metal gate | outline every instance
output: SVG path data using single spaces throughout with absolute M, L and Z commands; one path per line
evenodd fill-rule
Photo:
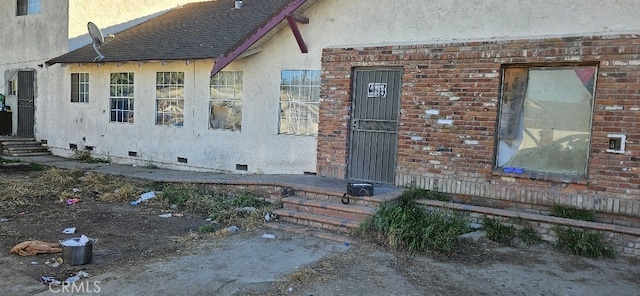
M 355 69 L 354 74 L 352 108 L 352 117 L 349 149 L 348 178 L 352 179 L 388 183 L 394 183 L 397 152 L 398 122 L 400 101 L 402 69 Z
M 17 102 L 18 106 L 17 115 L 18 119 L 17 132 L 17 136 L 26 137 L 34 138 L 34 121 L 35 81 L 35 71 L 18 71 L 18 87 Z

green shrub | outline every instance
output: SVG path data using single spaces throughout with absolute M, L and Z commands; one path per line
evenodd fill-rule
M 19 159 L 9 159 L 1 157 L 0 158 L 0 163 L 18 163 L 22 161 Z
M 404 189 L 402 194 L 400 198 L 400 202 L 405 205 L 409 205 L 417 200 L 422 199 L 436 200 L 448 202 L 451 201 L 451 197 L 445 193 L 437 191 L 437 187 L 435 190 L 426 190 L 419 187 L 415 185 L 409 185 Z
M 583 230 L 566 227 L 555 227 L 555 231 L 557 235 L 557 240 L 555 246 L 560 249 L 565 250 L 573 254 L 586 257 L 595 258 L 603 258 L 601 257 L 614 258 L 616 255 L 615 250 L 609 243 L 605 241 L 602 234 L 597 232 L 590 232 Z
M 552 215 L 557 217 L 568 218 L 577 220 L 588 221 L 595 221 L 595 213 L 592 211 L 580 209 L 573 208 L 555 204 L 552 208 Z
M 536 244 L 542 242 L 542 238 L 534 228 L 529 225 L 525 225 L 523 228 L 518 231 L 517 237 L 524 243 L 528 245 L 531 245 Z
M 29 170 L 34 171 L 44 171 L 46 168 L 46 166 L 41 164 L 35 163 L 29 163 Z
M 483 228 L 486 232 L 487 238 L 498 243 L 505 245 L 511 245 L 517 233 L 515 227 L 511 225 L 506 225 L 502 223 L 498 220 L 484 217 L 482 222 Z
M 487 238 L 504 245 L 512 245 L 515 239 L 519 239 L 523 243 L 529 245 L 542 242 L 542 238 L 533 227 L 528 224 L 526 220 L 520 218 L 512 219 L 512 223 L 521 225 L 523 226 L 519 229 L 512 225 L 507 225 L 502 223 L 498 220 L 484 217 L 483 222 L 483 228 L 485 229 Z
M 419 196 L 414 189 L 407 189 L 411 191 L 403 198 L 399 204 L 393 205 L 383 204 L 375 214 L 360 225 L 354 234 L 363 237 L 369 237 L 396 250 L 412 252 L 433 252 L 449 253 L 458 249 L 460 245 L 459 235 L 471 231 L 467 219 L 452 214 L 437 211 L 429 213 L 412 203 Z
M 200 226 L 198 230 L 199 233 L 210 233 L 216 231 L 215 227 L 212 225 L 207 223 Z

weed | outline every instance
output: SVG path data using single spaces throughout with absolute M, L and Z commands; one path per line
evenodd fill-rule
M 576 255 L 593 258 L 603 258 L 601 257 L 614 258 L 616 255 L 615 250 L 608 242 L 604 241 L 603 234 L 596 232 L 590 232 L 583 230 L 566 227 L 556 227 L 554 229 L 557 235 L 557 241 L 555 245 L 558 248 L 569 252 Z
M 533 227 L 528 224 L 526 220 L 519 218 L 511 219 L 512 223 L 522 225 L 522 227 L 518 229 L 516 226 L 503 224 L 498 220 L 485 217 L 483 219 L 483 228 L 485 229 L 487 238 L 498 243 L 505 245 L 512 245 L 516 238 L 526 245 L 530 245 L 542 242 L 542 238 Z
M 29 170 L 34 171 L 44 171 L 47 167 L 44 165 L 36 163 L 29 163 Z
M 1 157 L 0 158 L 0 163 L 18 163 L 22 161 L 18 159 L 9 159 Z
M 214 226 L 208 223 L 202 225 L 198 228 L 198 232 L 203 234 L 206 233 L 210 233 L 215 231 L 216 230 Z
M 82 162 L 91 163 L 110 163 L 109 159 L 105 157 L 106 158 L 93 157 L 89 151 L 84 151 L 76 150 L 75 149 L 74 154 L 71 158 Z
M 513 241 L 517 234 L 515 227 L 511 225 L 506 225 L 502 223 L 498 220 L 484 217 L 482 222 L 487 238 L 498 243 L 505 245 L 511 245 Z
M 470 231 L 468 221 L 460 216 L 437 211 L 428 213 L 423 209 L 415 205 L 414 201 L 423 197 L 424 190 L 413 187 L 405 189 L 399 204 L 393 205 L 383 204 L 373 216 L 363 222 L 355 232 L 358 236 L 370 238 L 397 250 L 403 250 L 411 252 L 426 252 L 433 251 L 443 253 L 449 253 L 456 250 L 460 246 L 459 235 Z
M 523 228 L 518 231 L 518 235 L 517 235 L 520 240 L 527 245 L 531 245 L 536 244 L 542 242 L 542 238 L 534 228 L 529 225 L 525 225 Z
M 257 197 L 248 193 L 243 193 L 236 196 L 230 196 L 205 190 L 195 185 L 154 184 L 154 187 L 162 190 L 160 201 L 175 205 L 189 211 L 206 214 L 215 222 L 224 225 L 237 225 L 246 228 L 256 227 L 263 223 L 265 214 L 272 211 L 276 206 Z M 256 210 L 244 211 L 239 208 L 252 207 Z
M 555 204 L 552 208 L 552 215 L 557 217 L 568 218 L 577 220 L 590 221 L 595 221 L 595 213 L 592 211 L 580 209 L 573 208 Z
M 437 200 L 446 202 L 451 201 L 451 197 L 446 194 L 442 192 L 437 191 L 437 187 L 432 191 L 423 189 L 415 185 L 409 185 L 404 189 L 400 199 L 401 204 L 405 205 L 409 205 L 417 200 L 422 199 Z

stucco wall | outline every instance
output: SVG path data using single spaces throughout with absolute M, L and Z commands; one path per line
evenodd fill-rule
M 60 154 L 71 153 L 68 149 L 70 143 L 95 146 L 95 152 L 107 155 L 118 161 L 134 163 L 136 158 L 126 156 L 128 151 L 137 151 L 140 159 L 154 161 L 165 166 L 195 169 L 208 169 L 235 170 L 235 164 L 246 164 L 252 173 L 301 173 L 305 171 L 316 171 L 316 137 L 277 135 L 278 118 L 279 74 L 282 69 L 320 69 L 323 48 L 389 44 L 414 44 L 437 43 L 454 40 L 508 39 L 518 37 L 608 34 L 631 31 L 640 31 L 640 23 L 636 17 L 640 11 L 640 3 L 632 0 L 608 2 L 590 0 L 572 1 L 429 1 L 376 1 L 356 0 L 352 1 L 322 0 L 302 14 L 310 19 L 310 24 L 298 24 L 309 51 L 306 55 L 301 53 L 290 29 L 286 28 L 264 45 L 260 53 L 233 62 L 225 70 L 244 70 L 244 93 L 243 126 L 241 132 L 217 131 L 207 129 L 208 103 L 208 75 L 214 61 L 171 62 L 165 65 L 150 63 L 143 64 L 129 63 L 119 66 L 114 64 L 75 66 L 65 68 L 55 65 L 49 70 L 62 69 L 64 75 L 55 77 L 61 84 L 48 88 L 47 113 L 63 120 L 64 129 L 45 123 L 38 123 L 39 136 L 47 139 L 54 152 Z M 186 100 L 185 126 L 180 128 L 154 127 L 153 80 L 155 71 L 178 71 L 185 71 L 192 97 Z M 133 126 L 109 123 L 106 113 L 102 113 L 108 106 L 108 73 L 112 71 L 132 71 L 136 73 L 136 122 Z M 91 73 L 91 104 L 69 104 L 69 72 L 78 70 Z M 106 33 L 112 33 L 109 28 L 124 21 L 103 22 L 98 18 L 92 18 Z M 83 34 L 88 18 L 71 27 L 69 35 Z M 337 92 L 348 93 L 351 86 L 347 83 L 338 87 Z M 187 157 L 188 164 L 177 164 L 176 157 Z

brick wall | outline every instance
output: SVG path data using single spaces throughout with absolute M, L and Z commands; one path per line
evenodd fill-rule
M 347 48 L 328 48 L 323 51 L 319 133 L 318 138 L 318 173 L 323 176 L 346 178 L 351 92 L 351 75 L 353 67 L 403 67 L 400 122 L 395 185 L 416 184 L 424 188 L 500 201 L 528 204 L 532 208 L 556 203 L 621 215 L 640 216 L 640 58 L 640 37 L 633 35 L 612 35 L 453 43 Z M 571 64 L 598 65 L 591 145 L 587 176 L 583 178 L 530 173 L 516 175 L 493 171 L 494 163 L 499 102 L 501 66 L 510 64 L 551 65 Z M 609 133 L 624 134 L 627 138 L 625 154 L 607 153 Z

